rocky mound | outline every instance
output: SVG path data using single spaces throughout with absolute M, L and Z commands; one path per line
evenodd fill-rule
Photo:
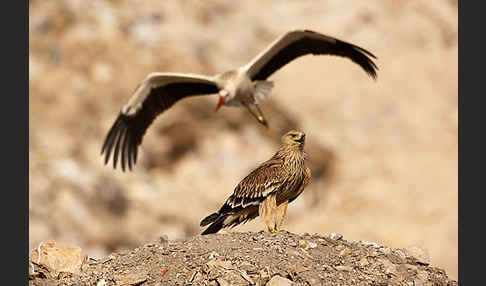
M 94 285 L 98 286 L 109 285 L 254 285 L 448 285 L 458 285 L 456 281 L 450 280 L 444 270 L 430 266 L 426 254 L 416 249 L 397 249 L 361 241 L 357 242 L 344 240 L 341 235 L 332 233 L 328 236 L 306 234 L 300 235 L 287 232 L 278 233 L 252 232 L 235 232 L 204 236 L 196 236 L 188 240 L 180 241 L 170 241 L 163 237 L 160 240 L 126 252 L 114 253 L 102 259 L 83 258 L 77 267 L 65 268 L 70 270 L 60 271 L 44 262 L 49 252 L 40 249 L 34 249 L 31 256 L 29 285 Z M 84 257 L 78 252 L 70 249 L 71 257 Z M 62 264 L 58 258 L 57 263 Z

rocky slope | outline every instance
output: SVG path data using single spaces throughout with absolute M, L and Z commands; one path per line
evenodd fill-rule
M 237 232 L 204 236 L 197 236 L 185 241 L 170 241 L 165 238 L 132 250 L 113 254 L 101 259 L 86 259 L 83 264 L 69 272 L 56 273 L 55 269 L 46 267 L 40 263 L 34 265 L 29 286 L 84 285 L 128 285 L 152 286 L 159 285 L 318 285 L 398 285 L 449 286 L 458 285 L 456 281 L 450 280 L 444 270 L 430 265 L 428 258 L 418 249 L 397 249 L 361 241 L 357 242 L 344 240 L 340 234 L 332 233 L 328 236 L 305 234 L 299 235 L 283 231 L 283 233 L 248 232 L 243 234 Z

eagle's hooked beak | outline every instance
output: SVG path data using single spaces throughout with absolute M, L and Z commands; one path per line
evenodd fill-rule
M 218 111 L 221 106 L 224 105 L 225 101 L 225 98 L 221 96 L 219 97 L 219 101 L 215 109 L 215 112 Z
M 304 143 L 305 141 L 305 136 L 307 136 L 303 133 L 301 133 L 299 138 L 295 140 L 300 143 Z

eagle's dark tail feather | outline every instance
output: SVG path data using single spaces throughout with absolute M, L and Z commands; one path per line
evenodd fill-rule
M 204 235 L 216 233 L 223 228 L 223 223 L 226 217 L 226 215 L 221 215 L 217 213 L 215 213 L 207 217 L 201 222 L 201 226 L 211 223 L 211 225 L 205 230 L 200 235 Z
M 220 214 L 218 212 L 214 212 L 216 213 L 211 214 L 206 217 L 200 222 L 200 226 L 205 226 L 213 222 L 218 218 Z

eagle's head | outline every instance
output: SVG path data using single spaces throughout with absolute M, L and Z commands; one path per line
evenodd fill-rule
M 305 133 L 299 131 L 293 130 L 291 130 L 282 136 L 282 143 L 292 146 L 303 146 L 305 142 Z

